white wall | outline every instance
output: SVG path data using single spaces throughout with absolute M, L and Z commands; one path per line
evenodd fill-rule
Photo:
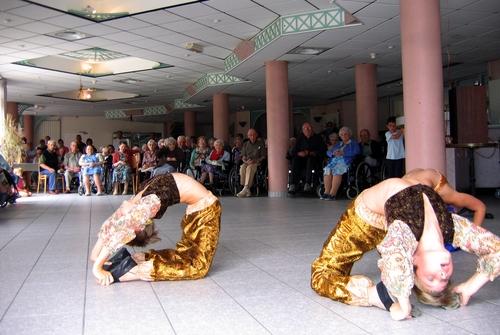
M 61 129 L 60 134 L 66 145 L 68 145 L 75 138 L 77 134 L 81 135 L 84 142 L 88 137 L 92 138 L 96 147 L 112 143 L 112 136 L 113 132 L 120 130 L 124 132 L 153 132 L 162 133 L 163 129 L 163 123 L 159 122 L 151 123 L 120 120 L 110 120 L 106 119 L 102 116 L 90 117 L 60 117 Z M 35 131 L 35 143 L 36 143 L 47 134 L 40 133 L 43 127 L 39 126 Z

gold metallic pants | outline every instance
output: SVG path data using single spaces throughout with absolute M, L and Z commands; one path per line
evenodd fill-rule
M 353 295 L 360 295 L 352 293 L 356 290 L 357 283 L 362 282 L 365 287 L 370 279 L 360 280 L 354 280 L 350 282 L 355 277 L 350 275 L 351 270 L 354 263 L 361 258 L 363 254 L 375 248 L 383 239 L 386 233 L 385 231 L 374 227 L 368 224 L 360 217 L 356 214 L 354 200 L 349 206 L 324 244 L 323 248 L 319 257 L 314 260 L 311 271 L 311 287 L 319 294 L 347 304 L 365 305 L 365 303 L 360 303 L 360 298 L 354 298 Z
M 217 247 L 220 229 L 221 206 L 217 199 L 212 204 L 198 211 L 193 212 L 184 216 L 181 223 L 181 227 L 183 232 L 181 239 L 176 245 L 176 249 L 152 250 L 146 254 L 146 260 L 153 260 L 153 269 L 151 275 L 152 279 L 156 281 L 169 280 L 183 280 L 203 278 L 208 273 Z

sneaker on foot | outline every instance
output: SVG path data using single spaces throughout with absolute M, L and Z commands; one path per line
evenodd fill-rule
M 319 199 L 324 200 L 329 200 L 330 195 L 326 193 L 325 193 L 319 197 L 321 198 Z
M 304 192 L 310 192 L 312 189 L 312 185 L 308 183 L 305 183 L 304 186 Z
M 336 200 L 336 196 L 334 195 L 329 195 L 328 199 L 326 200 L 332 201 Z
M 288 192 L 290 193 L 294 193 L 296 192 L 296 188 L 294 184 L 291 184 L 289 187 L 289 188 Z
M 90 196 L 91 194 L 87 192 L 86 194 L 85 192 L 85 196 Z
M 95 195 L 99 196 L 103 196 L 105 194 L 103 192 L 99 192 Z

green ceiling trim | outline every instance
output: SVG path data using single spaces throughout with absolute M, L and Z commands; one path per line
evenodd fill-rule
M 60 54 L 60 55 L 79 60 L 86 61 L 90 61 L 101 62 L 113 60 L 123 58 L 130 57 L 129 55 L 119 52 L 109 50 L 97 47 L 85 49 L 75 51 L 71 51 L 64 53 Z
M 223 72 L 217 72 L 213 73 L 206 73 L 187 89 L 183 97 L 184 102 L 185 101 L 208 87 L 218 86 L 222 86 L 232 84 L 249 82 L 249 81 L 227 74 Z
M 105 111 L 105 118 L 108 119 L 121 119 L 128 118 L 127 114 L 122 110 L 108 110 L 110 111 Z
M 201 108 L 205 107 L 206 106 L 191 103 L 185 102 L 184 99 L 175 99 L 174 102 L 173 109 L 176 110 L 186 109 Z
M 143 115 L 146 116 L 164 115 L 168 114 L 169 110 L 163 105 L 158 105 L 154 106 L 149 106 L 144 108 L 143 111 Z
M 314 31 L 326 30 L 355 25 L 360 23 L 346 23 L 346 15 L 351 15 L 339 6 L 330 8 L 298 14 L 281 16 L 267 26 L 251 39 L 255 42 L 255 48 L 253 54 L 243 59 L 239 59 L 235 52 L 232 53 L 224 60 L 225 72 L 232 70 L 245 60 L 277 39 L 283 36 Z
M 18 103 L 17 106 L 18 115 L 22 115 L 24 111 L 25 111 L 29 108 L 35 106 L 32 104 L 22 103 Z

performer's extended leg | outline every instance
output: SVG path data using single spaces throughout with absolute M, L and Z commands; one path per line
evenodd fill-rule
M 181 226 L 183 231 L 182 238 L 176 245 L 176 249 L 152 250 L 144 256 L 147 261 L 153 260 L 153 269 L 151 273 L 151 278 L 156 281 L 167 280 L 173 280 L 194 279 L 203 278 L 208 273 L 217 247 L 220 229 L 220 225 L 221 207 L 219 201 L 215 200 L 212 204 L 203 209 L 184 216 Z
M 368 304 L 360 301 L 366 298 L 357 297 L 359 291 L 355 286 L 369 286 L 371 281 L 365 277 L 359 276 L 351 276 L 350 273 L 354 262 L 360 259 L 363 254 L 375 248 L 377 244 L 381 242 L 387 232 L 374 227 L 364 222 L 363 219 L 356 214 L 353 201 L 342 216 L 334 229 L 324 244 L 321 254 L 312 264 L 311 283 L 311 287 L 319 294 L 344 303 L 363 305 Z

